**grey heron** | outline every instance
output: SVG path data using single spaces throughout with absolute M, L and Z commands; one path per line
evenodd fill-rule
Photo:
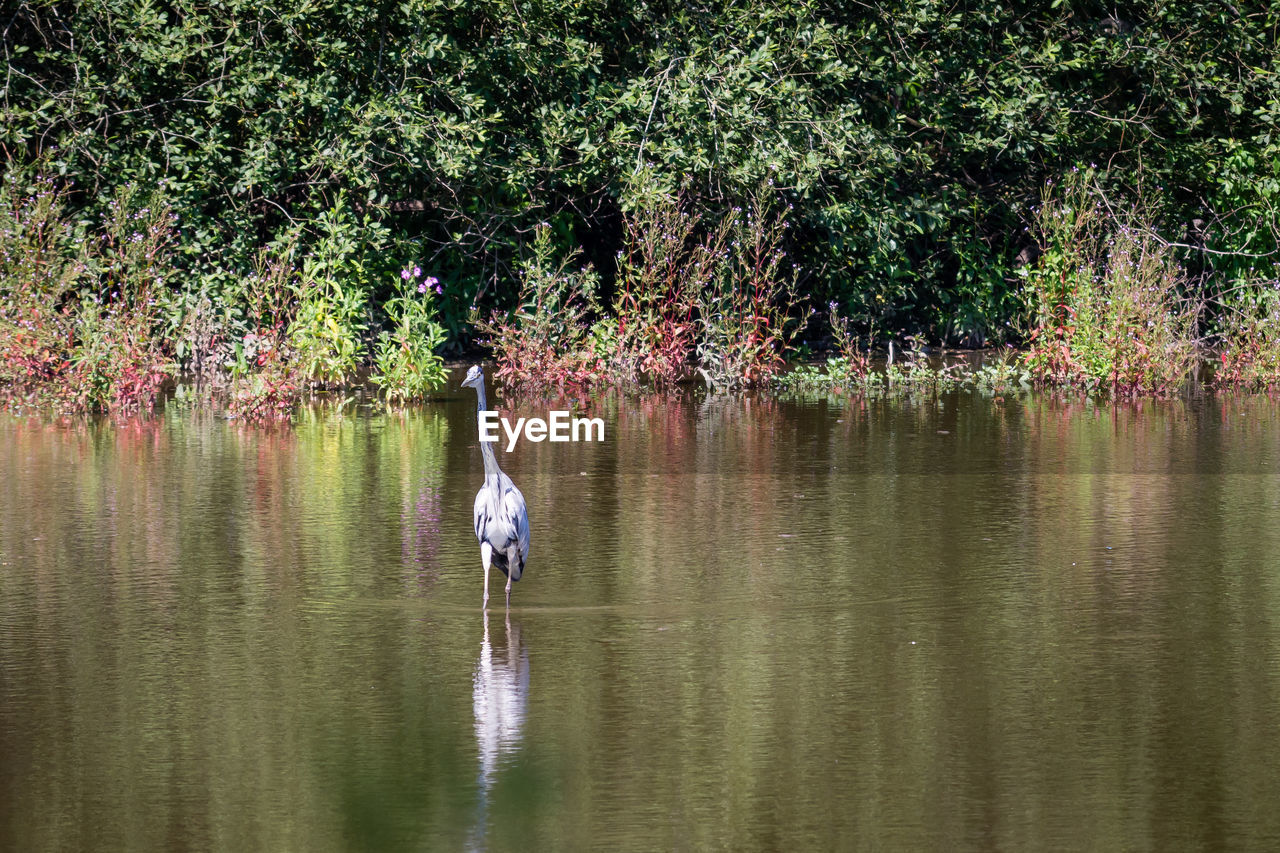
M 475 497 L 473 515 L 474 529 L 480 544 L 484 573 L 484 605 L 487 609 L 490 565 L 494 563 L 506 576 L 506 604 L 509 609 L 512 582 L 520 580 L 529 550 L 530 536 L 527 511 L 524 496 L 507 475 L 499 469 L 491 443 L 481 441 L 485 481 Z M 477 390 L 477 419 L 481 418 L 486 409 L 486 397 L 483 373 L 478 365 L 472 365 L 462 385 Z

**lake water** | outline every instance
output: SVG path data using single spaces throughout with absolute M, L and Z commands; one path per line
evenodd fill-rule
M 487 618 L 470 508 L 481 478 L 473 395 L 465 390 L 409 414 L 304 414 L 293 429 L 257 429 L 191 411 L 114 424 L 0 417 L 0 850 L 307 850 L 1280 849 L 1280 407 L 1274 399 L 1208 397 L 1107 406 L 1040 396 L 989 400 L 966 390 L 935 401 L 815 402 L 685 395 L 576 404 L 607 422 L 604 444 L 522 444 L 498 460 L 527 496 L 533 539 L 528 567 L 505 612 L 499 573 Z M 546 405 L 528 401 L 514 413 L 545 415 Z

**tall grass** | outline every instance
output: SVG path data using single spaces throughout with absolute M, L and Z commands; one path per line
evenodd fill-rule
M 276 251 L 261 250 L 256 257 L 253 272 L 236 283 L 236 301 L 242 308 L 241 331 L 231 333 L 221 360 L 226 364 L 228 380 L 228 414 L 250 422 L 269 422 L 287 420 L 305 391 L 305 374 L 289 344 L 296 314 L 296 306 L 291 297 L 298 289 L 298 271 L 292 263 L 292 246 Z
M 895 362 L 892 350 L 882 367 L 874 369 L 870 352 L 863 349 L 849 319 L 841 315 L 836 304 L 832 302 L 828 307 L 834 353 L 827 358 L 824 366 L 804 364 L 778 378 L 777 384 L 781 389 L 806 395 L 816 394 L 838 399 L 854 397 L 869 399 L 888 398 L 931 398 L 954 388 L 969 377 L 964 376 L 962 364 L 934 365 L 921 341 L 913 336 L 907 339 L 908 347 Z
M 497 360 L 496 380 L 509 385 L 564 388 L 590 386 L 600 380 L 599 360 L 592 338 L 590 320 L 597 309 L 598 276 L 589 266 L 575 268 L 578 255 L 555 260 L 549 225 L 543 223 L 535 229 L 530 256 L 521 263 L 520 304 L 512 311 L 494 314 L 490 319 L 475 318 L 474 323 L 487 338 Z
M 698 335 L 697 296 L 710 281 L 714 271 L 714 252 L 706 238 L 699 235 L 700 220 L 680 200 L 665 202 L 660 199 L 627 217 L 624 248 L 618 257 L 616 290 L 612 316 L 601 321 L 597 333 L 610 376 L 616 381 L 669 385 L 687 378 L 692 368 L 690 357 Z
M 11 176 L 0 189 L 0 384 L 10 399 L 70 411 L 132 411 L 149 407 L 175 369 L 165 329 L 164 299 L 176 229 L 175 216 L 156 197 L 142 198 L 134 188 L 127 187 L 110 203 L 106 216 L 91 229 L 72 221 L 65 208 L 65 188 L 48 179 L 24 189 Z
M 784 249 L 785 215 L 772 210 L 763 191 L 745 212 L 737 207 L 709 225 L 688 214 L 679 200 L 655 199 L 650 206 L 627 217 L 623 251 L 618 256 L 615 296 L 607 310 L 597 298 L 599 279 L 591 268 L 574 268 L 575 257 L 554 262 L 552 244 L 544 227 L 535 234 L 530 257 L 523 265 L 520 308 L 480 324 L 497 356 L 499 381 L 527 385 L 668 385 L 698 374 L 711 386 L 723 389 L 763 385 L 780 371 L 798 330 L 795 268 L 788 264 Z
M 250 274 L 221 276 L 215 293 L 200 278 L 179 273 L 177 218 L 160 195 L 125 186 L 96 221 L 78 221 L 69 213 L 67 184 L 41 178 L 28 188 L 10 171 L 0 186 L 0 390 L 10 403 L 74 412 L 131 412 L 150 408 L 181 367 L 196 376 L 209 398 L 225 400 L 231 414 L 256 420 L 285 417 L 306 389 L 347 384 L 367 364 L 389 400 L 421 399 L 442 383 L 445 374 L 438 351 L 445 337 L 434 311 L 436 293 L 400 280 L 377 312 L 372 299 L 374 278 L 338 212 L 320 219 L 318 235 L 304 254 L 292 243 L 262 250 Z M 387 331 L 374 342 L 374 321 L 383 314 Z
M 1275 281 L 1241 281 L 1223 289 L 1217 300 L 1219 349 L 1216 360 L 1214 381 L 1216 385 L 1252 391 L 1280 391 L 1280 284 Z
M 786 355 L 801 325 L 797 310 L 797 268 L 789 262 L 783 243 L 788 224 L 784 214 L 772 209 L 770 192 L 759 191 L 746 209 L 735 208 L 723 219 L 710 251 L 720 262 L 713 265 L 709 284 L 700 291 L 698 303 L 701 331 L 697 345 L 698 370 L 709 386 L 724 390 L 764 385 L 784 370 Z
M 1200 304 L 1191 295 L 1190 281 L 1169 244 L 1158 237 L 1155 218 L 1142 199 L 1122 208 L 1109 201 L 1091 172 L 1076 171 L 1045 196 L 1034 223 L 1042 254 L 1036 266 L 1027 271 L 1024 292 L 1031 321 L 1025 363 L 1038 384 L 1075 387 L 1091 392 L 1164 394 L 1171 392 L 1189 377 L 1197 361 L 1196 327 Z

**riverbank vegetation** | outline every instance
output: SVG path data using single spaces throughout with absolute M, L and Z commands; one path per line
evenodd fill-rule
M 521 265 L 518 309 L 479 323 L 497 359 L 499 380 L 525 385 L 589 386 L 597 384 L 667 386 L 699 376 L 712 388 L 729 390 L 764 385 L 780 374 L 800 326 L 795 266 L 787 263 L 784 240 L 787 223 L 783 213 L 770 208 L 768 188 L 755 195 L 748 209 L 733 208 L 708 228 L 677 201 L 659 202 L 642 214 L 624 217 L 624 248 L 616 258 L 617 280 L 611 305 L 602 309 L 599 277 L 590 266 L 572 270 L 578 256 L 556 263 L 548 224 L 536 227 L 531 260 Z
M 12 400 L 78 411 L 143 408 L 179 374 L 248 419 L 287 413 L 301 395 L 368 376 L 390 402 L 422 399 L 443 381 L 442 358 L 487 347 L 506 383 L 549 386 L 706 384 L 719 389 L 774 385 L 797 356 L 828 349 L 832 360 L 787 381 L 862 392 L 891 377 L 867 366 L 895 344 L 894 383 L 930 384 L 925 347 L 1019 346 L 1007 370 L 1030 383 L 1102 394 L 1168 393 L 1208 364 L 1211 382 L 1260 390 L 1280 387 L 1277 270 L 1280 90 L 1275 11 L 1199 1 L 1118 12 L 1098 4 L 891 4 L 873 8 L 802 1 L 718 8 L 596 2 L 553 6 L 425 1 L 352 5 L 139 4 L 97 0 L 74 5 L 21 2 L 0 36 L 10 73 L 1 94 L 0 383 Z

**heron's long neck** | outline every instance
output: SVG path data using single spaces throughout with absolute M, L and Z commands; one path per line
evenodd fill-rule
M 480 441 L 481 445 L 486 484 L 492 479 L 496 481 L 500 470 L 494 452 L 492 442 Z M 478 401 L 477 416 L 478 421 L 487 407 L 486 395 L 484 382 L 482 377 L 476 387 Z

